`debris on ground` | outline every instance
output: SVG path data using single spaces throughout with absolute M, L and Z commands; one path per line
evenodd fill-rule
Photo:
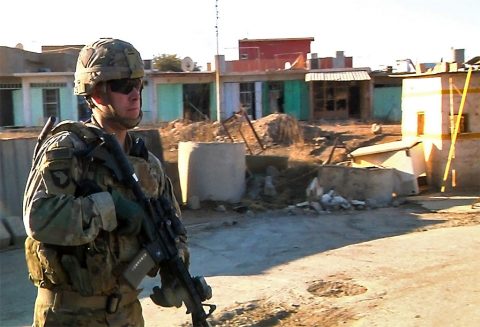
M 366 122 L 352 121 L 319 121 L 315 122 L 301 121 L 287 114 L 279 113 L 274 113 L 256 120 L 251 121 L 255 134 L 246 120 L 238 119 L 223 125 L 218 122 L 204 121 L 194 122 L 184 119 L 180 119 L 164 124 L 159 128 L 166 161 L 177 161 L 178 143 L 182 141 L 211 142 L 241 142 L 245 140 L 252 153 L 260 155 L 285 156 L 292 162 L 323 164 L 331 157 L 330 164 L 335 164 L 347 161 L 349 153 L 360 147 L 381 143 L 401 140 L 401 129 L 400 124 L 383 124 L 372 133 L 372 124 Z M 262 143 L 263 150 L 256 138 L 255 132 Z M 334 151 L 331 150 L 336 142 Z
M 339 165 L 348 165 L 350 161 L 348 154 L 359 147 L 401 139 L 401 131 L 399 123 L 391 125 L 353 121 L 320 121 L 314 122 L 300 121 L 289 115 L 281 113 L 275 113 L 256 120 L 250 120 L 242 114 L 223 123 L 206 121 L 193 122 L 182 118 L 163 125 L 160 129 L 165 160 L 173 162 L 177 161 L 178 143 L 182 141 L 209 142 L 246 142 L 246 154 L 253 153 L 257 156 L 287 158 L 289 164 L 281 170 L 273 165 L 266 166 L 263 172 L 247 173 L 247 187 L 245 196 L 240 203 L 233 205 L 239 208 L 245 208 L 245 212 L 263 212 L 273 210 L 285 210 L 291 213 L 306 213 L 319 214 L 336 210 L 363 210 L 369 206 L 359 199 L 346 199 L 332 190 L 322 190 L 318 188 L 312 189 L 320 165 L 328 164 Z M 309 201 L 307 206 L 297 206 L 305 201 Z M 307 192 L 316 192 L 316 198 L 312 198 L 313 194 Z M 232 206 L 225 204 L 227 208 Z

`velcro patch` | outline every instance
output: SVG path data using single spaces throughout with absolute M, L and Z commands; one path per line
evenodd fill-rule
M 69 183 L 70 182 L 69 169 L 58 169 L 54 170 L 49 170 L 52 182 L 53 182 L 56 187 L 62 188 L 66 187 Z
M 68 147 L 58 147 L 60 148 L 55 148 L 50 150 L 46 152 L 46 160 L 48 161 L 52 161 L 66 159 L 71 159 L 73 156 L 73 149 Z

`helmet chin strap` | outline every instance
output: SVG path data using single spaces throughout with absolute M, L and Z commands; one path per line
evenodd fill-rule
M 104 118 L 111 121 L 118 123 L 127 129 L 131 129 L 137 126 L 141 121 L 143 116 L 143 112 L 140 108 L 140 111 L 138 117 L 134 119 L 129 118 L 125 118 L 119 117 L 112 105 L 109 104 L 107 107 L 109 109 L 106 111 L 101 110 L 101 114 L 108 112 L 108 113 Z
M 93 106 L 99 111 L 100 116 L 104 119 L 112 122 L 117 123 L 127 129 L 131 129 L 137 126 L 141 121 L 143 116 L 143 112 L 140 108 L 139 116 L 135 119 L 127 118 L 123 118 L 119 116 L 112 105 L 110 104 L 101 107 L 97 105 L 92 101 Z

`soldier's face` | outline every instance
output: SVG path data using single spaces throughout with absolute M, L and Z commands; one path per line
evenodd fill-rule
M 142 83 L 141 79 L 124 79 L 112 81 L 107 83 L 107 93 L 110 99 L 110 103 L 115 109 L 117 115 L 122 118 L 135 119 L 139 116 L 141 107 L 141 95 Z

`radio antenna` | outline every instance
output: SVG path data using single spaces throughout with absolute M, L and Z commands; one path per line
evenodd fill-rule
M 219 55 L 219 22 L 218 24 L 219 17 L 218 0 L 216 0 L 215 6 L 216 12 L 216 23 L 215 27 L 216 31 L 216 54 Z

